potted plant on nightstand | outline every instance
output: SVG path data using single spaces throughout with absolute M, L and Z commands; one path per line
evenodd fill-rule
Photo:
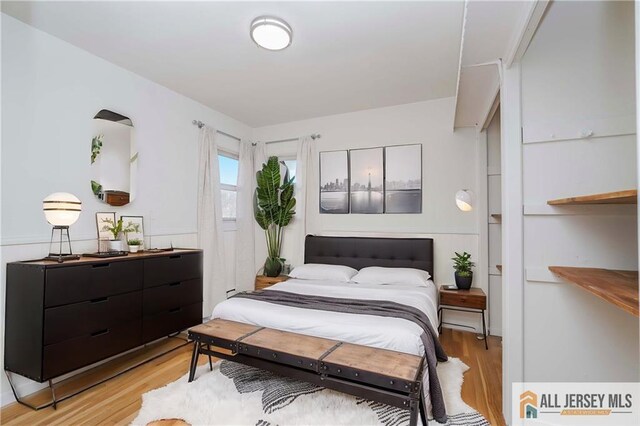
M 133 253 L 137 253 L 138 252 L 140 247 L 142 244 L 141 240 L 137 239 L 130 239 L 127 241 L 129 248 L 129 252 Z
M 277 277 L 281 272 L 285 261 L 281 256 L 281 252 L 284 229 L 291 221 L 295 212 L 296 200 L 293 195 L 294 187 L 294 178 L 289 178 L 289 170 L 285 167 L 285 174 L 282 180 L 280 170 L 281 164 L 276 156 L 271 156 L 256 175 L 257 185 L 254 196 L 254 217 L 259 226 L 264 230 L 267 244 L 268 256 L 264 265 L 264 275 L 271 277 Z
M 455 278 L 456 286 L 460 289 L 467 290 L 471 287 L 473 279 L 473 273 L 472 268 L 476 265 L 471 260 L 471 255 L 466 252 L 461 253 L 455 252 L 455 257 L 451 259 L 454 261 Z

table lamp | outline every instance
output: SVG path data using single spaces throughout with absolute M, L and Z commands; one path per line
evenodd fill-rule
M 77 259 L 81 256 L 72 254 L 69 232 L 69 226 L 76 222 L 81 212 L 81 201 L 73 194 L 61 192 L 57 192 L 49 195 L 43 201 L 43 209 L 46 220 L 53 226 L 51 237 L 49 254 L 45 259 L 55 260 L 61 263 L 65 260 Z M 60 234 L 59 249 L 58 253 L 53 253 L 51 250 L 54 240 L 54 235 L 57 230 Z M 65 232 L 68 245 L 68 253 L 63 253 L 63 236 Z

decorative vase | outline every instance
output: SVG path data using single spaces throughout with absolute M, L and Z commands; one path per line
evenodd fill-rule
M 471 287 L 473 279 L 473 274 L 471 271 L 468 276 L 460 276 L 457 271 L 456 273 L 455 271 L 455 279 L 456 285 L 459 289 L 463 290 L 467 290 Z
M 264 275 L 270 277 L 275 277 L 279 276 L 282 271 L 283 266 L 283 262 L 280 258 L 272 257 L 267 257 L 264 266 Z
M 137 253 L 139 251 L 140 245 L 129 245 L 129 252 L 132 253 Z
M 109 240 L 109 245 L 108 243 L 109 251 L 122 251 L 122 241 L 120 240 Z

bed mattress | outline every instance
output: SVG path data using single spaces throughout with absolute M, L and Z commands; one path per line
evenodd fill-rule
M 239 298 L 232 298 L 217 305 L 212 314 L 212 318 L 219 318 L 309 335 L 419 355 L 424 355 L 424 349 L 420 337 L 423 331 L 417 324 L 405 319 L 315 310 L 278 305 L 262 301 Z M 307 295 L 354 299 L 391 301 L 416 308 L 426 314 L 434 330 L 437 330 L 437 289 L 431 280 L 426 287 L 405 286 L 400 284 L 388 285 L 372 285 L 319 280 L 305 280 L 291 279 L 268 288 L 264 291 L 276 290 Z

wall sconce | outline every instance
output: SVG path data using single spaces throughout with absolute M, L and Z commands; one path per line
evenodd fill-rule
M 81 212 L 81 202 L 75 195 L 68 193 L 59 192 L 48 195 L 43 201 L 43 209 L 46 220 L 53 226 L 51 237 L 49 254 L 46 259 L 51 260 L 55 260 L 61 263 L 65 260 L 78 259 L 81 257 L 72 253 L 69 232 L 69 226 L 76 222 Z M 51 249 L 53 242 L 55 230 L 59 231 L 60 237 L 58 253 L 53 253 Z M 68 253 L 63 253 L 63 236 L 65 232 L 68 245 Z
M 455 196 L 456 205 L 461 211 L 466 212 L 473 210 L 473 203 L 474 199 L 473 194 L 470 190 L 463 189 L 458 191 Z

